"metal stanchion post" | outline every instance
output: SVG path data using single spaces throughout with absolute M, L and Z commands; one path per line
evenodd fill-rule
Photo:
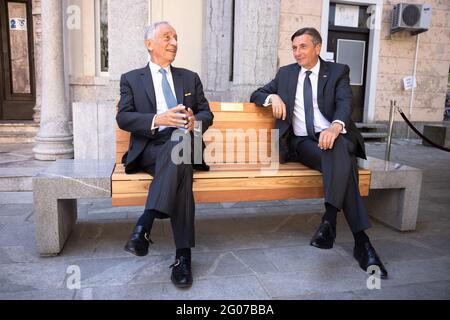
M 386 149 L 385 158 L 386 161 L 390 161 L 390 152 L 392 140 L 392 135 L 394 120 L 394 111 L 396 104 L 396 100 L 391 100 L 390 107 L 389 126 L 388 136 L 387 141 Z

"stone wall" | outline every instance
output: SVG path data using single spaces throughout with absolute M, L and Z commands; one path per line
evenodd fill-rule
M 292 54 L 291 43 L 290 39 L 293 33 L 299 29 L 305 27 L 313 27 L 320 31 L 321 27 L 322 1 L 314 0 L 280 0 L 280 22 L 278 48 L 278 66 L 282 66 L 296 62 L 295 61 Z
M 277 51 L 279 20 L 279 10 L 280 2 L 276 0 L 235 0 L 234 33 L 232 31 L 232 2 L 228 0 L 224 1 L 205 0 L 206 6 L 204 63 L 205 77 L 204 81 L 206 97 L 212 101 L 248 101 L 252 92 L 258 87 L 268 82 L 274 77 L 277 67 Z M 232 69 L 232 78 L 230 82 L 231 69 Z M 231 61 L 233 61 L 233 67 L 231 68 Z M 232 38 L 232 32 L 234 36 L 234 42 Z
M 426 2 L 432 5 L 431 27 L 428 31 L 420 34 L 417 70 L 417 86 L 413 103 L 413 109 L 410 119 L 414 121 L 442 121 L 447 87 L 447 78 L 450 60 L 450 2 L 446 0 L 431 0 Z M 397 99 L 397 105 L 401 107 L 408 117 L 411 92 L 403 90 L 402 78 L 413 74 L 416 45 L 416 36 L 412 36 L 406 32 L 400 32 L 390 35 L 389 30 L 393 5 L 399 1 L 386 0 L 383 11 L 379 61 L 379 69 L 377 83 L 377 91 L 375 117 L 375 121 L 385 121 L 389 119 L 390 99 Z M 423 1 L 411 0 L 407 3 L 423 3 Z M 398 114 L 395 121 L 403 121 Z

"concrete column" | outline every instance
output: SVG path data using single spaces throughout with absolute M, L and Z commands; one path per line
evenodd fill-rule
M 35 158 L 39 160 L 51 160 L 73 158 L 73 137 L 69 123 L 71 116 L 70 109 L 65 96 L 64 54 L 63 37 L 63 5 L 61 1 L 47 0 L 41 0 L 41 6 L 42 28 L 42 83 L 41 87 L 42 95 L 41 120 L 40 129 L 35 139 L 37 144 L 33 150 L 35 154 Z
M 206 74 L 204 81 L 207 95 L 210 100 L 233 101 L 248 101 L 252 92 L 258 87 L 268 82 L 275 77 L 277 66 L 277 59 L 280 7 L 280 2 L 276 0 L 235 0 L 234 21 L 234 26 L 232 24 L 233 18 L 233 1 L 229 0 L 222 1 L 206 0 L 205 17 L 205 54 L 203 58 L 205 63 L 204 68 Z M 230 82 L 230 74 L 231 54 L 233 54 L 233 78 Z M 231 39 L 233 27 L 234 27 L 234 41 Z
M 205 0 L 205 10 L 206 14 L 204 26 L 204 39 L 203 70 L 205 70 L 202 81 L 209 98 L 213 100 L 222 100 L 226 98 L 221 95 L 229 91 L 230 84 L 231 45 L 232 31 L 232 14 L 233 4 L 232 0 L 217 1 L 213 0 Z

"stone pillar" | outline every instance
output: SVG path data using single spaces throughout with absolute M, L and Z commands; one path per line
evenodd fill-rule
M 205 31 L 205 53 L 204 57 L 206 74 L 205 79 L 205 87 L 207 96 L 210 100 L 233 101 L 248 101 L 252 92 L 258 87 L 270 81 L 275 76 L 277 68 L 277 61 L 280 7 L 280 0 L 235 0 L 234 21 L 234 26 L 232 24 L 233 16 L 233 1 L 229 0 L 222 1 L 206 0 L 205 12 L 206 16 Z M 230 82 L 230 74 L 231 54 L 233 54 L 233 78 Z M 233 27 L 234 31 L 234 40 L 231 39 Z
M 69 124 L 71 117 L 70 109 L 66 100 L 65 91 L 64 58 L 63 33 L 63 6 L 62 1 L 46 0 L 42 0 L 41 5 L 42 27 L 42 79 L 41 87 L 42 97 L 41 122 L 40 129 L 35 139 L 37 144 L 33 150 L 35 154 L 35 158 L 39 160 L 51 160 L 73 158 L 74 151 L 73 144 L 73 136 Z
M 204 45 L 203 64 L 204 75 L 202 81 L 209 99 L 219 101 L 226 100 L 225 93 L 229 91 L 230 84 L 231 46 L 232 38 L 233 0 L 218 1 L 212 0 L 206 0 L 206 17 L 204 20 L 209 22 L 204 24 L 205 29 L 203 47 Z
M 33 0 L 32 5 L 33 25 L 34 35 L 34 54 L 35 68 L 36 90 L 36 100 L 34 109 L 33 120 L 34 122 L 39 123 L 40 121 L 41 106 L 42 102 L 41 91 L 41 72 L 42 68 L 41 59 L 41 49 L 42 51 L 41 42 L 41 17 L 40 0 Z

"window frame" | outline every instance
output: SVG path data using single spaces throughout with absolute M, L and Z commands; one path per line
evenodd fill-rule
M 109 63 L 108 66 L 108 71 L 102 71 L 101 58 L 101 32 L 100 9 L 100 0 L 95 0 L 95 9 L 94 7 L 95 13 L 95 64 L 96 68 L 95 72 L 96 76 L 105 77 L 109 77 Z M 109 46 L 108 48 L 108 53 L 109 51 Z

